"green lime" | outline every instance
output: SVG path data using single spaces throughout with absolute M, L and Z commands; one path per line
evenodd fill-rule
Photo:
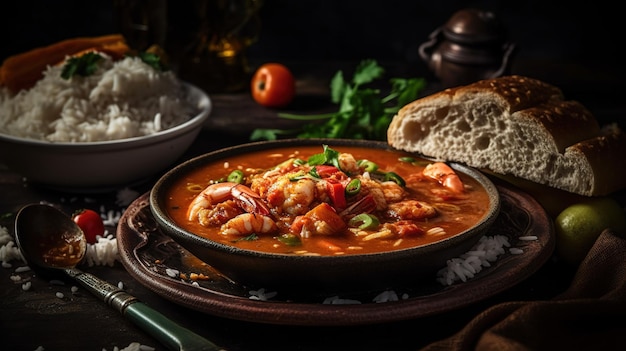
M 556 255 L 565 262 L 570 264 L 577 265 L 581 262 L 593 245 L 595 241 L 604 229 L 609 228 L 622 232 L 626 232 L 626 214 L 617 201 L 609 197 L 599 197 L 595 198 L 591 198 L 583 202 L 572 204 L 559 213 L 555 220 L 556 242 Z

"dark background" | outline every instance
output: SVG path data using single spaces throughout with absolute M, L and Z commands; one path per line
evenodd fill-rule
M 505 23 L 509 38 L 517 47 L 512 73 L 527 74 L 559 86 L 564 81 L 571 82 L 573 74 L 578 84 L 563 87 L 572 99 L 593 92 L 598 99 L 620 99 L 623 95 L 623 81 L 625 77 L 621 53 L 626 32 L 622 12 L 606 0 L 581 2 L 537 0 L 517 1 L 501 0 L 470 1 L 438 0 L 423 1 L 381 0 L 373 1 L 351 0 L 265 0 L 260 12 L 261 28 L 259 39 L 247 50 L 250 61 L 335 60 L 359 60 L 367 58 L 402 62 L 415 67 L 418 72 L 428 72 L 426 64 L 420 60 L 417 50 L 433 30 L 442 25 L 458 10 L 471 7 L 494 12 Z M 75 0 L 37 1 L 23 0 L 12 2 L 11 11 L 4 7 L 0 27 L 5 39 L 0 47 L 0 61 L 10 55 L 72 37 L 101 35 L 116 32 L 114 0 L 79 1 Z M 129 4 L 141 0 L 126 0 Z M 175 1 L 179 5 L 185 1 Z
M 458 1 L 442 0 L 421 1 L 385 0 L 373 1 L 351 0 L 265 0 L 261 12 L 262 27 L 259 40 L 250 48 L 249 53 L 252 57 L 271 59 L 361 59 L 366 57 L 412 61 L 418 61 L 417 48 L 435 28 L 443 24 L 455 11 L 470 7 L 494 11 L 508 27 L 510 39 L 519 45 L 518 58 L 588 62 L 617 61 L 624 39 L 623 13 L 605 0 L 583 2 L 534 0 L 522 1 Z M 12 1 L 11 10 L 4 8 L 0 26 L 5 39 L 0 48 L 0 60 L 11 54 L 71 37 L 107 34 L 116 31 L 113 0 L 79 1 L 75 0 L 37 1 Z

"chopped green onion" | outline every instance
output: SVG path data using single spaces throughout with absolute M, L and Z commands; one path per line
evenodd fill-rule
M 359 193 L 361 188 L 361 182 L 360 180 L 355 178 L 350 181 L 347 185 L 345 189 L 345 192 L 347 196 L 351 196 L 355 195 Z
M 368 230 L 377 228 L 380 224 L 379 219 L 375 215 L 364 213 L 362 213 L 350 219 L 348 223 L 349 227 L 354 227 L 363 230 Z
M 406 157 L 401 157 L 398 159 L 400 162 L 404 162 L 409 163 L 415 166 L 424 166 L 431 162 L 428 161 L 423 159 L 416 159 L 412 157 L 408 156 L 404 156 Z
M 243 173 L 241 170 L 234 170 L 228 175 L 227 180 L 229 182 L 237 183 L 239 184 L 243 183 L 244 174 Z
M 297 246 L 301 245 L 301 241 L 299 236 L 294 234 L 289 233 L 285 233 L 275 238 L 279 241 L 289 246 Z
M 384 179 L 386 181 L 392 181 L 398 184 L 399 185 L 404 187 L 406 183 L 402 177 L 397 174 L 393 172 L 387 172 L 386 174 L 385 172 Z
M 378 165 L 375 163 L 371 161 L 363 159 L 364 160 L 361 160 L 357 161 L 357 165 L 361 168 L 366 172 L 374 172 L 378 169 Z

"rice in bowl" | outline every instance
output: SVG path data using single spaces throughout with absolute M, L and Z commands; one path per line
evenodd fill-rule
M 75 76 L 68 80 L 61 77 L 62 66 L 49 66 L 44 72 L 44 77 L 29 89 L 14 93 L 6 87 L 0 87 L 0 164 L 19 174 L 30 183 L 36 183 L 60 190 L 76 192 L 98 192 L 109 191 L 148 180 L 174 163 L 185 153 L 202 129 L 211 112 L 212 106 L 209 96 L 199 88 L 180 80 L 170 71 L 159 71 L 137 58 L 129 57 L 116 61 L 104 56 L 93 74 L 87 77 Z
M 108 55 L 102 54 L 103 59 L 98 62 L 98 67 L 94 74 L 85 77 L 76 75 L 67 80 L 61 77 L 63 65 L 49 66 L 44 72 L 44 77 L 30 89 L 21 91 L 14 95 L 6 88 L 0 86 L 0 132 L 17 137 L 53 142 L 91 142 L 115 140 L 154 134 L 181 124 L 197 113 L 197 109 L 188 102 L 177 76 L 171 71 L 159 71 L 145 63 L 140 58 L 129 56 L 117 61 L 112 60 Z

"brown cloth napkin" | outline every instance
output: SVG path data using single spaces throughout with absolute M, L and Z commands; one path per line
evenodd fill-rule
M 577 271 L 571 285 L 565 292 L 548 301 L 529 301 L 501 303 L 485 310 L 471 320 L 461 331 L 450 337 L 426 346 L 420 351 L 451 351 L 474 350 L 486 351 L 569 350 L 626 350 L 626 239 L 614 231 L 607 229 L 599 237 Z

